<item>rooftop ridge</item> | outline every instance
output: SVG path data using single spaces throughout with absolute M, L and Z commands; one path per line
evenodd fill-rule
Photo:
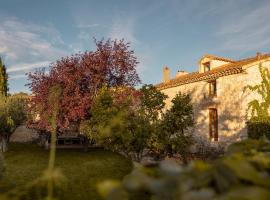
M 171 79 L 169 82 L 165 83 L 160 83 L 156 85 L 155 86 L 160 89 L 164 89 L 177 86 L 195 82 L 206 80 L 216 79 L 216 78 L 233 74 L 235 74 L 243 72 L 242 66 L 250 63 L 268 58 L 270 58 L 270 53 L 266 53 L 268 54 L 262 54 L 251 57 L 250 57 L 222 65 L 211 70 L 206 72 L 200 73 L 198 71 L 194 72 Z
M 202 59 L 206 58 L 210 58 L 223 61 L 232 62 L 236 62 L 236 61 L 232 59 L 219 56 L 218 56 L 211 54 L 207 54 L 203 55 L 203 56 L 199 61 L 199 63 Z

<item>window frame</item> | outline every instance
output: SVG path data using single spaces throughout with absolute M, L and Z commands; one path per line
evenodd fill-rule
M 204 71 L 205 72 L 207 72 L 211 70 L 211 68 L 210 61 L 203 63 Z M 206 69 L 207 69 L 207 70 L 206 71 Z
M 208 82 L 209 86 L 209 97 L 216 97 L 217 95 L 217 81 L 215 80 L 210 81 Z
M 209 139 L 212 140 L 217 141 L 219 140 L 218 127 L 218 112 L 217 108 L 209 108 Z

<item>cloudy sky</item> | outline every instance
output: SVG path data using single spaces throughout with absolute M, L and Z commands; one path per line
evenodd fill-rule
M 130 42 L 139 60 L 138 71 L 143 83 L 156 83 L 162 80 L 162 68 L 166 63 L 171 69 L 173 75 L 178 70 L 197 71 L 197 63 L 200 57 L 206 53 L 214 54 L 234 59 L 238 59 L 254 55 L 258 52 L 270 52 L 270 0 L 264 0 L 130 0 L 24 0 L 0 0 L 0 55 L 6 64 L 10 78 L 9 82 L 10 92 L 29 91 L 25 85 L 27 81 L 25 73 L 41 67 L 46 67 L 52 62 L 62 57 L 81 51 L 94 50 L 93 37 L 100 38 L 124 38 Z

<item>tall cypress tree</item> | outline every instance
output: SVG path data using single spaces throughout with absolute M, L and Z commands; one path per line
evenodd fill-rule
M 3 62 L 2 61 L 1 56 L 0 59 L 0 95 L 2 95 L 7 96 L 8 88 L 8 76 L 6 72 L 6 68 Z

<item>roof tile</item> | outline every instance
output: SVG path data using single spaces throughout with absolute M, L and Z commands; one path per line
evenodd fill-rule
M 230 61 L 232 62 L 215 68 L 209 71 L 203 73 L 195 72 L 190 73 L 170 80 L 169 82 L 157 84 L 156 87 L 159 89 L 164 89 L 186 84 L 201 81 L 207 81 L 219 78 L 220 77 L 234 74 L 241 73 L 244 71 L 242 67 L 245 65 L 261 60 L 268 58 L 270 58 L 270 54 L 262 54 L 262 55 L 243 59 L 236 61 Z

